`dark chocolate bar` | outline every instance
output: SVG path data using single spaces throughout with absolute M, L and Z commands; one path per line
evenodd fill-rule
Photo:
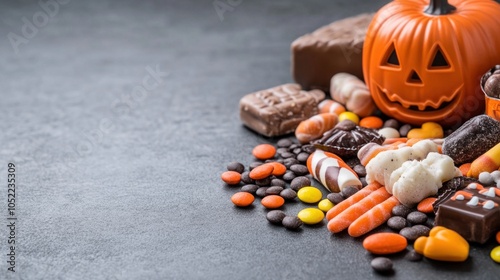
M 325 98 L 325 93 L 319 90 L 305 91 L 297 84 L 286 84 L 249 94 L 243 97 L 240 101 L 240 118 L 246 126 L 263 135 L 270 137 L 283 135 L 294 132 L 299 123 L 318 113 L 318 103 Z
M 333 75 L 342 72 L 350 73 L 363 80 L 362 65 L 362 48 L 368 27 L 374 15 L 366 13 L 352 17 L 336 21 L 313 32 L 300 37 L 293 42 L 291 46 L 292 56 L 292 75 L 295 81 L 301 85 L 306 89 L 317 88 L 328 92 L 330 88 L 330 81 Z
M 445 227 L 454 230 L 467 240 L 471 242 L 484 243 L 495 233 L 500 230 L 500 189 L 493 187 L 483 187 L 479 184 L 475 183 L 471 183 L 465 189 L 456 191 L 452 196 L 444 197 L 445 201 L 439 204 L 438 210 L 435 220 L 435 225 Z

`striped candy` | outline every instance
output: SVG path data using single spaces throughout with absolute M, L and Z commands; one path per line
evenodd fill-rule
M 330 113 L 323 113 L 313 116 L 308 119 L 301 122 L 295 131 L 296 138 L 302 143 L 308 143 L 313 140 L 318 139 L 327 131 L 333 128 L 338 122 L 338 118 L 336 114 Z
M 317 150 L 308 157 L 307 166 L 311 175 L 323 185 L 327 189 L 332 192 L 340 192 L 344 187 L 351 186 L 355 186 L 361 189 L 362 184 L 357 175 L 341 158 L 332 153 L 321 151 L 323 150 Z
M 340 105 L 340 103 L 330 99 L 325 99 L 318 104 L 318 108 L 320 113 L 333 113 L 337 115 L 339 115 L 347 110 L 346 109 L 341 103 Z
M 375 104 L 372 99 L 371 95 L 365 83 L 354 75 L 346 73 L 337 73 L 332 77 L 330 85 L 330 94 L 333 100 L 345 105 L 346 109 L 362 117 L 370 116 L 375 112 L 376 108 Z

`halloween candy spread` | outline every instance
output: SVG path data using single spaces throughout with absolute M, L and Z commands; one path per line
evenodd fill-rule
M 333 236 L 345 231 L 349 236 L 363 239 L 362 246 L 373 255 L 386 255 L 408 250 L 407 259 L 411 261 L 425 259 L 452 262 L 462 262 L 468 259 L 470 247 L 500 239 L 500 121 L 500 101 L 497 109 L 490 99 L 498 99 L 500 95 L 500 40 L 495 31 L 500 24 L 500 4 L 493 1 L 451 0 L 395 0 L 374 14 L 366 14 L 338 21 L 300 38 L 292 43 L 292 73 L 297 84 L 287 84 L 245 95 L 240 101 L 240 114 L 243 125 L 264 137 L 283 137 L 279 139 L 265 138 L 268 143 L 258 145 L 251 151 L 256 160 L 246 167 L 240 162 L 230 163 L 220 177 L 226 184 L 240 188 L 231 198 L 233 205 L 242 208 L 255 204 L 256 199 L 267 211 L 266 219 L 271 223 L 293 231 L 301 230 L 304 225 L 324 225 Z M 339 50 L 350 51 L 353 46 L 362 46 L 363 61 L 355 59 L 345 68 L 345 56 L 339 59 Z M 374 258 L 371 265 L 378 272 L 391 271 L 393 267 L 390 257 Z M 303 206 L 299 212 L 284 211 L 283 205 L 293 201 Z M 491 252 L 491 261 L 500 262 L 500 250 L 497 243 Z

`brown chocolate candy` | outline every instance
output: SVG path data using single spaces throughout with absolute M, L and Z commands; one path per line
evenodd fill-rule
M 363 80 L 362 63 L 362 49 L 367 29 L 374 15 L 366 13 L 336 21 L 313 32 L 302 36 L 295 40 L 291 45 L 292 53 L 292 74 L 296 82 L 300 84 L 305 88 L 316 88 L 328 91 L 330 87 L 330 79 L 337 73 L 344 72 L 352 74 Z
M 500 74 L 492 74 L 486 81 L 484 85 L 484 90 L 487 95 L 491 97 L 498 98 L 500 98 Z
M 471 183 L 465 189 L 455 192 L 452 196 L 442 197 L 445 200 L 439 204 L 438 210 L 436 215 L 435 224 L 441 226 L 454 230 L 468 241 L 475 242 L 483 244 L 493 235 L 500 230 L 500 198 L 495 191 L 496 187 L 483 188 L 480 184 Z
M 385 138 L 375 130 L 358 126 L 353 122 L 349 120 L 344 120 L 335 126 L 333 129 L 326 132 L 321 139 L 314 141 L 313 144 L 316 148 L 333 153 L 343 158 L 353 157 L 357 155 L 360 148 L 368 143 L 373 142 L 378 144 L 382 144 Z
M 450 156 L 454 161 L 455 165 L 459 166 L 460 164 L 471 162 L 495 145 L 500 142 L 500 122 L 486 115 L 479 115 L 469 120 L 451 134 L 445 138 L 442 147 L 443 154 Z
M 243 97 L 240 101 L 240 119 L 246 126 L 263 135 L 270 137 L 283 135 L 293 132 L 301 121 L 305 120 L 318 113 L 317 104 L 325 98 L 325 93 L 319 90 L 305 91 L 297 84 L 286 84 L 283 85 L 249 94 Z

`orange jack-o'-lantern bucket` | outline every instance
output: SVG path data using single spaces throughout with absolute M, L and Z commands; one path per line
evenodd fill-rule
M 482 75 L 493 65 L 500 62 L 500 37 L 497 30 L 500 25 L 500 4 L 490 0 L 394 0 L 379 10 L 374 17 L 368 29 L 363 48 L 363 69 L 365 81 L 377 106 L 383 113 L 400 121 L 416 125 L 420 125 L 426 122 L 436 122 L 448 127 L 456 127 L 473 116 L 484 113 L 484 95 L 481 91 L 479 83 Z

